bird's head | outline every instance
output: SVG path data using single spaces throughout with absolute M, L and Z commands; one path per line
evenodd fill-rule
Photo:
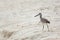
M 42 15 L 42 13 L 39 13 L 39 15 Z

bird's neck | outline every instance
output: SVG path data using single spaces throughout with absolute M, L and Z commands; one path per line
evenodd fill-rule
M 42 19 L 42 15 L 40 15 L 40 19 Z

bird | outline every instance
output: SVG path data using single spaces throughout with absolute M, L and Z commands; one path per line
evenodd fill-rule
M 49 28 L 48 24 L 50 24 L 50 21 L 42 17 L 42 13 L 40 13 L 34 16 L 35 17 L 40 16 L 40 21 L 41 21 L 43 25 L 43 29 L 42 30 L 44 29 L 44 24 L 46 24 L 49 32 Z

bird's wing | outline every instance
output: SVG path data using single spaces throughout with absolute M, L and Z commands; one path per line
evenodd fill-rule
M 42 19 L 48 23 L 49 23 L 51 22 L 44 18 Z

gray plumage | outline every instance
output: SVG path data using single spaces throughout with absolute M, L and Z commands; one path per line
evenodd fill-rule
M 42 17 L 42 13 L 40 13 L 34 16 L 35 17 L 40 16 L 40 19 L 43 24 L 44 24 L 45 22 L 47 25 L 48 30 L 49 30 L 48 26 L 48 22 L 50 25 L 50 21 L 49 21 L 46 19 Z M 44 29 L 44 25 L 43 25 L 43 29 Z

